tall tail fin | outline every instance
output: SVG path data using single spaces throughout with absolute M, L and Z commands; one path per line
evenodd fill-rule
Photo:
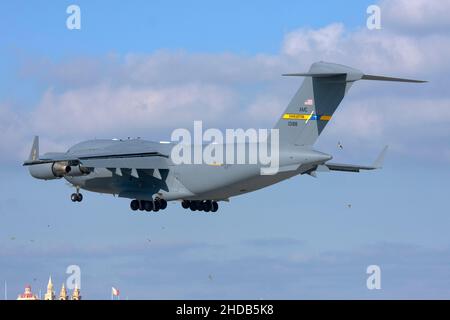
M 358 80 L 375 80 L 405 82 L 425 82 L 425 81 L 395 78 L 381 76 L 367 75 L 356 69 L 337 64 L 322 62 L 318 62 L 311 65 L 309 72 L 305 73 L 284 74 L 284 76 L 302 76 L 306 77 L 301 86 L 287 107 L 281 118 L 276 124 L 275 129 L 279 129 L 280 141 L 280 145 L 299 145 L 308 146 L 313 145 L 327 124 L 331 119 L 338 106 L 354 82 Z

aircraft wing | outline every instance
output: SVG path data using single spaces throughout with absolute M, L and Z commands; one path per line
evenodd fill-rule
M 25 161 L 23 165 L 27 166 L 32 165 L 62 161 L 67 161 L 71 165 L 82 165 L 86 167 L 99 168 L 125 168 L 148 169 L 152 169 L 156 168 L 161 169 L 167 168 L 167 158 L 169 157 L 158 152 L 145 152 L 141 153 L 121 154 L 104 154 L 80 156 L 76 156 L 63 153 L 53 153 L 45 154 L 38 159 Z
M 109 153 L 105 152 L 77 154 L 65 153 L 47 153 L 39 157 L 39 141 L 38 137 L 35 137 L 29 158 L 22 165 L 27 166 L 64 161 L 68 162 L 71 166 L 81 165 L 86 167 L 95 168 L 122 168 L 145 169 L 168 169 L 168 164 L 167 162 L 168 156 L 156 151 L 125 153 Z

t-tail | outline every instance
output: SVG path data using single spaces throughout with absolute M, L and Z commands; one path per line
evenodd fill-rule
M 422 83 L 426 81 L 379 76 L 365 74 L 358 70 L 347 66 L 332 63 L 318 62 L 311 65 L 309 72 L 303 73 L 284 74 L 284 76 L 301 76 L 305 78 L 301 86 L 287 107 L 281 118 L 276 124 L 275 129 L 279 129 L 280 145 L 287 147 L 291 145 L 306 146 L 312 146 L 315 142 L 327 124 L 332 118 L 333 114 L 348 91 L 355 81 L 362 80 L 373 80 L 403 82 Z

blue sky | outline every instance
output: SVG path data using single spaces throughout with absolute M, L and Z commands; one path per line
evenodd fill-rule
M 449 27 L 442 8 L 423 0 L 409 1 L 379 2 L 382 9 L 382 31 L 369 31 L 365 28 L 366 8 L 373 1 L 351 1 L 344 7 L 335 1 L 288 1 L 280 2 L 136 1 L 129 5 L 118 1 L 80 1 L 82 28 L 78 32 L 65 29 L 66 7 L 73 2 L 12 2 L 3 4 L 0 22 L 0 129 L 4 136 L 0 145 L 0 281 L 8 281 L 10 299 L 22 291 L 25 282 L 42 291 L 51 273 L 58 290 L 69 264 L 81 266 L 83 296 L 93 299 L 109 298 L 111 285 L 119 288 L 125 297 L 137 299 L 180 298 L 282 298 L 291 299 L 314 298 L 450 298 L 450 220 L 445 199 L 449 190 L 450 132 L 449 94 L 445 89 L 450 69 L 447 55 L 450 50 Z M 338 162 L 370 163 L 385 144 L 391 145 L 383 171 L 356 174 L 322 173 L 317 179 L 301 176 L 223 204 L 218 215 L 190 214 L 174 202 L 161 214 L 132 214 L 127 200 L 84 192 L 85 201 L 75 204 L 68 199 L 73 190 L 62 181 L 43 182 L 32 179 L 21 165 L 35 134 L 41 134 L 43 151 L 61 151 L 81 140 L 95 137 L 140 136 L 150 139 L 167 139 L 174 127 L 192 128 L 192 121 L 202 119 L 208 127 L 271 127 L 300 84 L 294 79 L 281 79 L 280 73 L 303 71 L 313 62 L 321 59 L 351 65 L 367 72 L 428 79 L 431 83 L 421 86 L 363 83 L 355 84 L 315 147 L 334 155 Z M 382 267 L 382 290 L 369 291 L 366 287 L 366 267 L 372 263 Z M 337 141 L 343 142 L 344 150 L 336 147 Z
M 344 10 L 333 0 L 310 3 L 299 1 L 285 1 L 282 6 L 276 1 L 249 1 L 245 3 L 238 1 L 231 1 L 215 3 L 208 1 L 192 1 L 186 4 L 175 1 L 134 1 L 132 6 L 126 6 L 120 1 L 80 1 L 76 3 L 82 8 L 82 29 L 87 32 L 69 33 L 65 30 L 66 7 L 74 2 L 68 1 L 60 1 L 56 4 L 49 2 L 36 3 L 23 1 L 5 3 L 5 12 L 14 12 L 14 16 L 5 14 L 1 25 L 3 30 L 15 30 L 5 34 L 4 44 L 12 48 L 26 48 L 26 52 L 45 54 L 54 59 L 72 55 L 87 54 L 102 54 L 113 51 L 118 53 L 139 52 L 149 52 L 160 48 L 181 49 L 196 52 L 218 52 L 229 51 L 241 53 L 277 52 L 280 36 L 285 32 L 301 26 L 319 27 L 331 22 L 344 21 L 350 27 L 364 25 L 366 18 L 365 11 L 370 1 L 358 1 Z

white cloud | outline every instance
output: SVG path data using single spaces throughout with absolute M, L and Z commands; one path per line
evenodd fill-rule
M 446 58 L 450 53 L 450 36 L 440 34 L 430 34 L 426 36 L 416 37 L 414 33 L 410 34 L 397 33 L 392 30 L 385 30 L 375 31 L 364 28 L 353 31 L 346 31 L 340 24 L 334 24 L 327 27 L 316 30 L 305 29 L 301 28 L 290 33 L 285 37 L 282 51 L 291 58 L 307 62 L 320 60 L 331 61 L 337 61 L 363 69 L 367 72 L 374 72 L 428 75 L 432 72 L 437 72 L 450 69 L 450 62 Z
M 23 156 L 24 152 L 21 147 L 23 144 L 23 139 L 26 133 L 26 129 L 24 125 L 24 121 L 25 116 L 16 112 L 12 109 L 11 105 L 4 103 L 0 103 L 0 130 L 1 134 L 0 145 L 0 153 L 3 159 L 7 159 L 16 158 L 20 155 Z
M 344 25 L 340 23 L 336 24 L 332 24 L 323 28 L 317 29 L 301 29 L 288 33 L 285 37 L 282 52 L 291 56 L 297 56 L 303 53 L 316 52 L 321 52 L 325 54 L 335 54 L 338 49 L 338 46 L 344 34 Z
M 225 88 L 212 85 L 186 84 L 186 85 L 158 88 L 149 87 L 145 88 L 126 86 L 114 87 L 107 85 L 103 85 L 66 91 L 59 94 L 50 89 L 44 95 L 40 104 L 35 111 L 33 118 L 37 131 L 52 134 L 71 135 L 80 131 L 85 132 L 103 134 L 110 133 L 116 130 L 122 132 L 130 128 L 149 128 L 160 129 L 169 123 L 173 126 L 181 125 L 180 119 L 202 119 L 206 120 L 224 113 L 229 106 L 233 106 L 234 102 L 233 93 Z
M 415 32 L 424 33 L 433 33 L 438 32 L 447 34 L 450 27 L 450 19 L 448 19 L 448 14 L 450 11 L 450 1 L 448 0 L 433 1 L 425 0 L 383 0 L 381 3 L 382 22 L 384 27 L 389 28 L 396 28 L 407 33 Z

